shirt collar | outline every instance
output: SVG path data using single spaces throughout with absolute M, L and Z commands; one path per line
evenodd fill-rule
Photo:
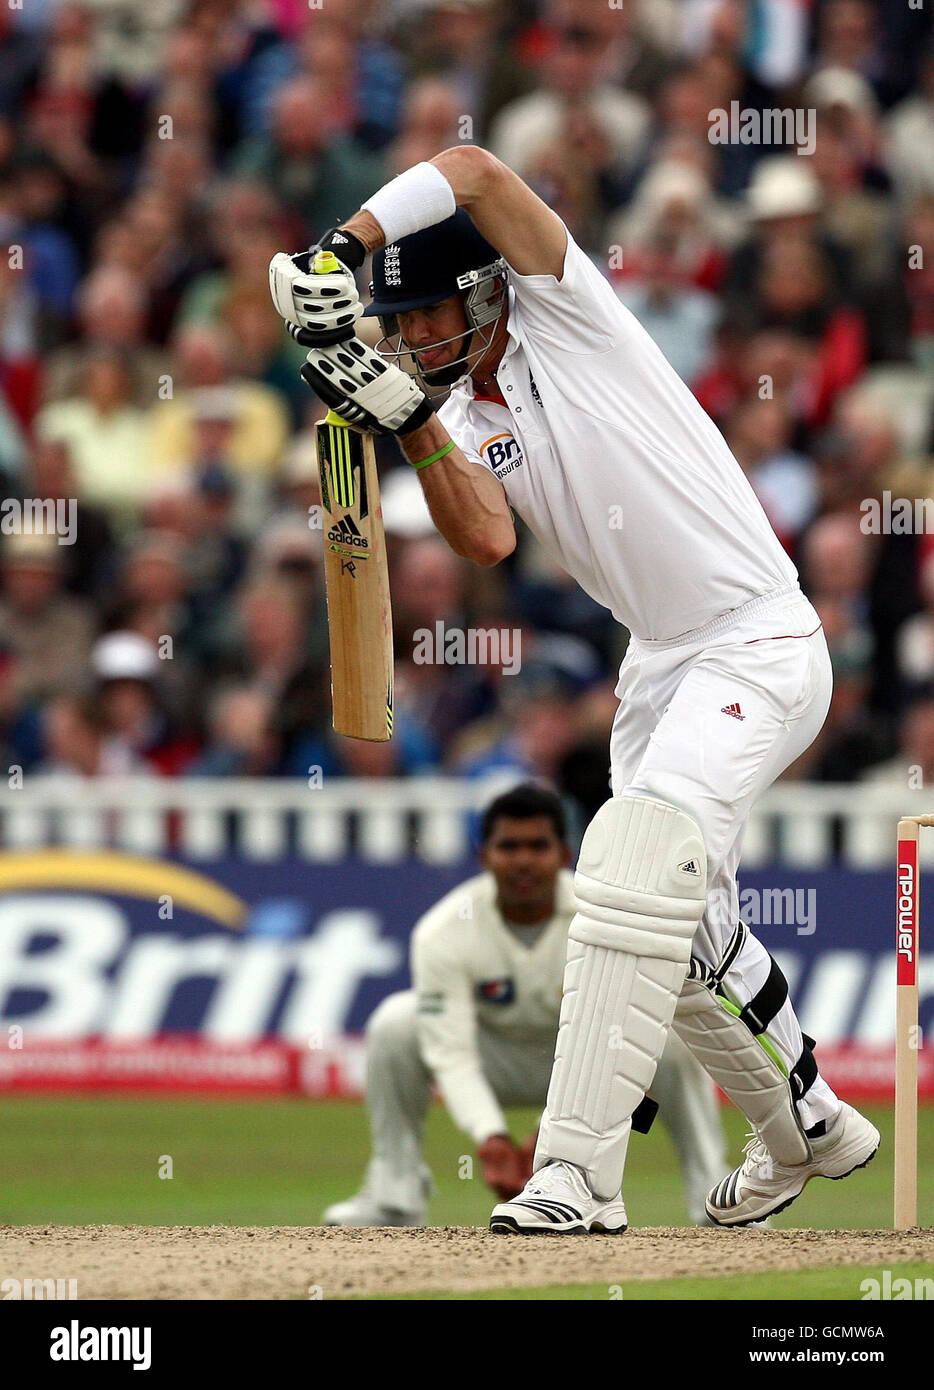
M 515 291 L 510 285 L 507 292 L 508 296 L 507 329 L 508 339 L 502 360 L 507 360 L 520 344 L 520 339 L 515 327 L 515 316 L 514 312 L 515 304 Z
M 520 345 L 520 338 L 514 326 L 514 316 L 515 294 L 514 290 L 510 285 L 507 290 L 508 296 L 507 329 L 507 341 L 500 364 L 508 360 Z M 472 378 L 469 374 L 459 385 L 465 392 L 469 399 L 475 399 L 476 395 Z M 481 400 L 487 399 L 481 396 Z

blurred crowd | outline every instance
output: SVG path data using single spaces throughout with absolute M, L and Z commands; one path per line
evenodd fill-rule
M 275 250 L 304 248 L 393 175 L 461 140 L 484 144 L 516 169 L 560 214 L 723 431 L 821 612 L 833 655 L 837 690 L 824 733 L 791 775 L 824 780 L 904 778 L 909 767 L 934 768 L 934 528 L 867 526 L 866 500 L 930 496 L 934 458 L 934 56 L 929 7 L 862 0 L 172 0 L 31 0 L 0 10 L 0 460 L 5 497 L 78 502 L 73 545 L 0 521 L 0 739 L 7 766 L 91 776 L 145 769 L 168 775 L 411 775 L 435 769 L 474 777 L 498 768 L 550 779 L 590 807 L 607 796 L 607 737 L 626 634 L 550 563 L 527 532 L 508 563 L 487 572 L 457 559 L 432 530 L 415 476 L 391 442 L 379 446 L 397 640 L 397 736 L 386 746 L 343 740 L 332 734 L 313 425 L 322 410 L 297 375 L 303 352 L 285 336 L 268 300 L 267 265 Z M 415 633 L 436 627 L 518 633 L 522 666 L 419 664 Z M 792 109 L 814 123 L 808 155 L 786 145 L 710 141 L 712 111 Z

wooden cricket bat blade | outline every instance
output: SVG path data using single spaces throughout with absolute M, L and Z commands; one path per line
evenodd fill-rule
M 316 428 L 316 437 L 323 518 L 325 579 L 329 627 L 333 724 L 335 730 L 350 737 L 383 742 L 393 737 L 393 641 L 388 569 L 373 437 L 350 426 L 331 410 Z

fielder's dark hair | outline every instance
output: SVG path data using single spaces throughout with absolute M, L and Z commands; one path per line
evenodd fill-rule
M 495 798 L 485 810 L 481 828 L 481 843 L 485 845 L 490 840 L 497 820 L 501 818 L 528 819 L 535 817 L 547 817 L 552 823 L 559 839 L 564 843 L 567 839 L 567 824 L 563 806 L 558 795 L 528 782 L 518 786 Z

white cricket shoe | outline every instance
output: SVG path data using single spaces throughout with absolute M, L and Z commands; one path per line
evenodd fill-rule
M 346 1227 L 420 1227 L 425 1225 L 426 1211 L 409 1211 L 385 1206 L 376 1201 L 365 1187 L 364 1188 L 350 1199 L 332 1205 L 325 1210 L 322 1216 L 322 1225 Z
M 621 1233 L 627 1230 L 627 1216 L 621 1195 L 607 1202 L 591 1193 L 580 1170 L 573 1165 L 553 1160 L 535 1173 L 518 1196 L 495 1207 L 491 1216 L 490 1229 L 495 1232 L 510 1234 L 550 1234 Z
M 774 1161 L 762 1141 L 753 1135 L 744 1150 L 746 1156 L 743 1164 L 725 1177 L 708 1195 L 706 1203 L 707 1213 L 718 1226 L 742 1226 L 760 1221 L 787 1208 L 801 1193 L 808 1182 L 815 1177 L 842 1179 L 871 1160 L 879 1147 L 880 1135 L 874 1126 L 853 1108 L 845 1103 L 826 1135 L 808 1140 L 812 1153 L 811 1161 L 788 1167 Z

